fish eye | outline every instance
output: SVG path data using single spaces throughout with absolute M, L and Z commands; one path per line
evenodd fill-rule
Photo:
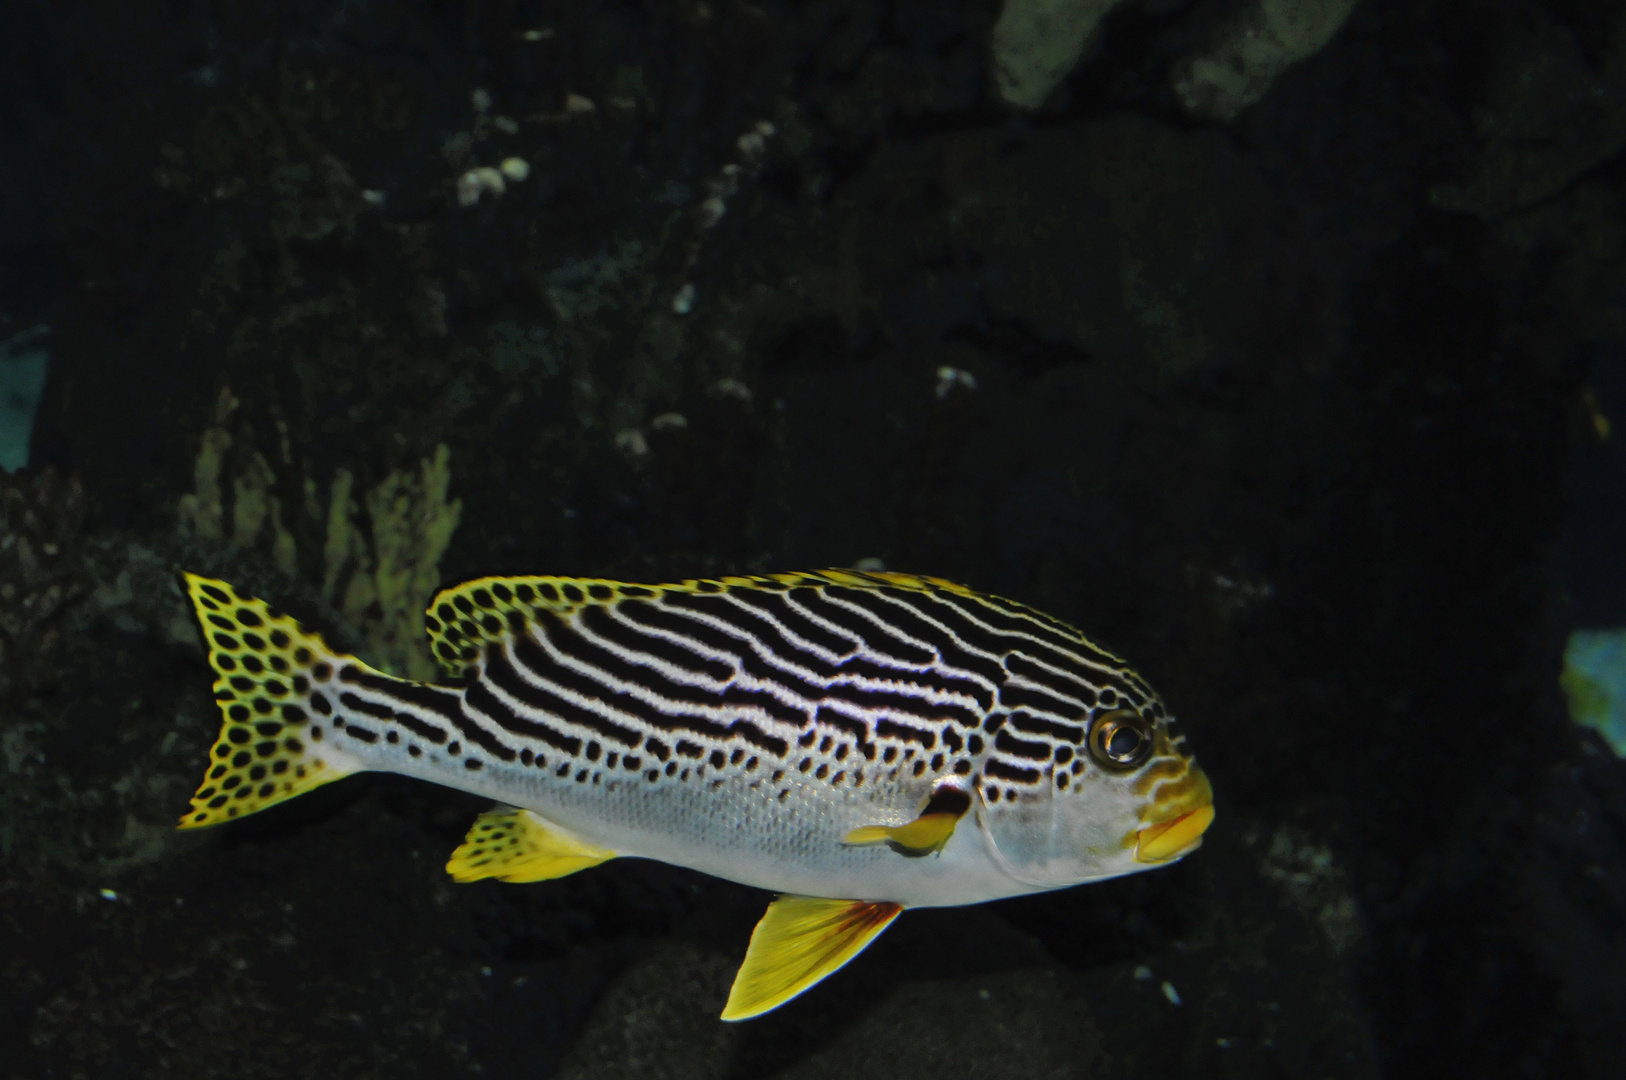
M 1104 714 L 1096 719 L 1091 728 L 1088 743 L 1090 755 L 1103 768 L 1114 771 L 1122 771 L 1135 768 L 1145 762 L 1150 755 L 1153 747 L 1151 725 L 1134 712 L 1122 710 Z

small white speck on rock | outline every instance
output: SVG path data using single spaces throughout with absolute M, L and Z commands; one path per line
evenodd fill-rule
M 717 196 L 712 196 L 702 201 L 697 212 L 699 224 L 702 229 L 708 229 L 714 226 L 726 213 L 726 204 L 722 198 Z
M 647 439 L 641 430 L 636 428 L 629 428 L 617 433 L 614 439 L 615 448 L 632 459 L 640 459 L 647 456 L 650 451 Z
M 455 184 L 457 200 L 460 206 L 470 207 L 478 203 L 483 194 L 489 192 L 494 195 L 500 195 L 507 189 L 503 174 L 498 169 L 488 166 L 481 166 L 467 171 L 458 177 Z
M 1171 982 L 1164 980 L 1161 985 L 1161 990 L 1164 996 L 1170 1004 L 1179 1007 L 1182 1003 L 1182 999 Z
M 693 310 L 696 293 L 695 286 L 691 283 L 685 283 L 674 293 L 671 303 L 671 310 L 677 315 L 687 315 Z
M 713 396 L 723 398 L 730 398 L 745 404 L 750 404 L 753 399 L 752 391 L 745 384 L 734 378 L 724 378 L 719 380 L 711 386 L 710 392 Z
M 974 375 L 965 370 L 945 365 L 936 370 L 937 382 L 934 392 L 939 399 L 944 399 L 956 389 L 969 392 L 978 390 L 978 383 Z

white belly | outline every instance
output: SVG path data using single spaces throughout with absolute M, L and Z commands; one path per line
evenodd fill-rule
M 704 781 L 683 783 L 664 777 L 653 783 L 636 776 L 585 785 L 529 769 L 488 768 L 478 775 L 455 776 L 432 766 L 400 770 L 530 810 L 593 844 L 614 850 L 619 856 L 648 858 L 775 892 L 820 897 L 894 902 L 910 907 L 966 905 L 1043 890 L 1009 876 L 999 864 L 975 812 L 968 813 L 941 852 L 919 857 L 903 855 L 884 844 L 850 846 L 841 841 L 851 830 L 868 825 L 901 825 L 915 817 L 933 778 L 868 789 L 837 789 L 791 772 L 776 784 L 767 775 L 727 778 L 715 789 Z

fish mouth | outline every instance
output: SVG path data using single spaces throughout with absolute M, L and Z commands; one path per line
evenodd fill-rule
M 1197 808 L 1171 820 L 1143 828 L 1139 832 L 1134 858 L 1139 862 L 1155 864 L 1175 860 L 1194 850 L 1201 845 L 1202 835 L 1213 821 L 1216 812 L 1211 804 Z
M 1166 863 L 1184 856 L 1201 845 L 1203 835 L 1215 818 L 1211 789 L 1204 774 L 1193 765 L 1192 771 L 1196 774 L 1190 792 L 1196 799 L 1181 799 L 1184 804 L 1175 815 L 1138 830 L 1134 857 L 1138 862 L 1152 864 Z

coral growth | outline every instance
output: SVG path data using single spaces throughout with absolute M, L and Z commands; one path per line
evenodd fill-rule
M 1177 63 L 1172 74 L 1174 90 L 1185 108 L 1193 114 L 1225 122 L 1233 120 L 1241 110 L 1263 98 L 1276 78 L 1290 67 L 1317 54 L 1331 41 L 1356 7 L 1356 0 L 1256 0 L 1224 22 L 1207 46 Z
M 1076 65 L 1103 19 L 1122 0 L 1007 0 L 991 35 L 994 80 L 1000 96 L 1010 105 L 1037 110 Z
M 1204 46 L 1176 62 L 1170 76 L 1177 96 L 1188 113 L 1228 123 L 1245 107 L 1261 99 L 1282 71 L 1321 52 L 1347 20 L 1358 0 L 1250 0 L 1228 6 L 1217 3 L 1199 6 L 1197 18 L 1215 23 Z M 989 39 L 995 87 L 1003 101 L 1022 109 L 1038 110 L 1074 69 L 1100 35 L 1102 23 L 1123 0 L 1006 0 Z
M 327 519 L 328 531 L 324 554 L 326 570 L 322 591 L 324 599 L 334 601 L 340 580 L 349 575 L 339 608 L 364 637 L 370 662 L 398 675 L 425 680 L 433 678 L 438 670 L 429 654 L 423 619 L 426 607 L 439 582 L 438 565 L 460 520 L 461 501 L 446 499 L 450 480 L 449 449 L 442 443 L 431 459 L 422 460 L 418 475 L 402 470 L 393 471 L 363 498 L 371 527 L 371 543 L 356 524 L 350 494 L 354 483 L 352 474 L 342 469 L 335 474 Z
M 363 657 L 390 673 L 427 680 L 436 674 L 424 632 L 423 613 L 439 581 L 439 563 L 460 520 L 461 502 L 446 498 L 450 483 L 450 450 L 442 443 L 417 471 L 395 470 L 360 497 L 371 529 L 359 525 L 354 473 L 345 467 L 335 470 L 325 510 L 316 497 L 316 483 L 308 478 L 303 483 L 302 535 L 321 536 L 320 592 L 323 600 L 335 605 L 362 642 Z M 227 425 L 239 403 L 227 388 L 217 402 L 214 424 L 202 434 L 194 468 L 194 491 L 182 497 L 177 508 L 177 530 L 184 536 L 227 541 L 235 548 L 258 552 L 289 577 L 299 577 L 302 565 L 315 567 L 314 551 L 302 560 L 299 540 L 277 494 L 278 477 L 263 454 L 246 447 L 231 483 L 230 532 L 226 530 L 227 510 L 223 478 L 234 439 Z
M 297 573 L 297 548 L 293 537 L 284 523 L 281 502 L 271 491 L 277 477 L 262 454 L 252 450 L 233 482 L 231 543 L 242 548 L 254 547 L 269 517 L 271 540 L 270 554 L 272 562 L 291 577 Z M 225 387 L 217 400 L 214 425 L 204 432 L 193 470 L 194 492 L 182 496 L 176 513 L 180 533 L 209 540 L 225 538 L 224 494 L 220 483 L 226 457 L 234 442 L 226 424 L 240 403 Z

